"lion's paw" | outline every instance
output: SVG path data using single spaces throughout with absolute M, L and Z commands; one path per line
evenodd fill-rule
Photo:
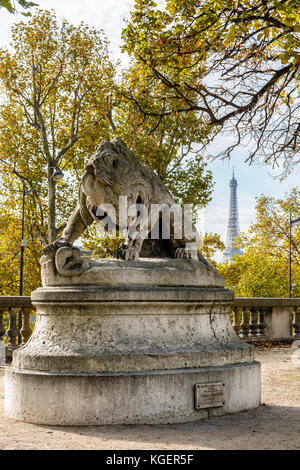
M 62 247 L 67 247 L 71 248 L 73 246 L 68 241 L 64 240 L 57 240 L 47 245 L 43 248 L 43 253 L 48 256 L 55 255 L 58 249 Z
M 178 248 L 175 253 L 175 258 L 178 259 L 182 258 L 189 259 L 193 259 L 198 260 L 198 252 L 197 250 L 193 250 L 186 248 Z

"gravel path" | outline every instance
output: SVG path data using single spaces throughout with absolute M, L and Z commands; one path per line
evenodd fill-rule
M 262 404 L 257 410 L 219 417 L 190 424 L 149 426 L 132 426 L 52 427 L 28 424 L 14 421 L 6 417 L 4 413 L 4 370 L 0 368 L 0 449 L 4 450 L 31 449 L 35 450 L 58 449 L 101 449 L 112 450 L 125 449 L 129 450 L 150 449 L 160 450 L 171 449 L 275 449 L 300 449 L 300 357 L 298 363 L 292 361 L 293 350 L 288 347 L 278 347 L 267 350 L 256 350 L 256 359 L 262 363 Z

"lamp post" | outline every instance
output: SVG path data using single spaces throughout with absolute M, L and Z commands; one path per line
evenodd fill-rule
M 26 191 L 25 184 L 25 180 L 22 176 L 22 212 L 21 235 L 21 240 L 20 263 L 20 272 L 19 291 L 19 295 L 23 297 L 23 283 L 24 261 L 24 250 L 27 243 L 24 237 L 25 208 L 25 198 L 33 192 L 39 181 L 41 177 L 45 172 L 43 172 L 34 185 L 30 189 Z M 54 169 L 52 177 L 56 182 L 62 179 L 64 175 L 60 169 L 56 167 L 49 167 Z M 18 331 L 19 329 L 18 338 L 18 343 L 21 344 L 21 333 L 20 333 L 22 326 L 22 314 L 20 310 L 18 320 Z
M 293 220 L 292 217 L 292 213 L 290 210 L 289 227 L 289 295 L 290 299 L 292 297 L 291 293 L 292 289 L 292 271 L 291 266 L 292 268 L 291 257 L 291 239 L 292 229 L 292 225 L 297 223 L 300 221 L 300 217 L 297 217 L 299 218 Z

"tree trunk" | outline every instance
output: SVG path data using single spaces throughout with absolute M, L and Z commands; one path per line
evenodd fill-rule
M 48 207 L 49 211 L 48 216 L 48 233 L 49 243 L 53 243 L 56 239 L 56 232 L 55 211 L 55 182 L 52 176 L 53 172 L 53 168 L 52 167 L 48 167 Z

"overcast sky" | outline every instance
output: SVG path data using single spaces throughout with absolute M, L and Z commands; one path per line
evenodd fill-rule
M 245 155 L 241 152 L 237 152 L 230 161 L 216 161 L 208 165 L 212 169 L 216 183 L 212 201 L 204 211 L 204 231 L 220 233 L 224 242 L 226 238 L 229 203 L 229 181 L 232 175 L 233 164 L 235 169 L 235 176 L 238 182 L 238 199 L 240 222 L 241 231 L 247 231 L 250 223 L 255 220 L 255 213 L 254 208 L 255 202 L 254 197 L 263 194 L 276 197 L 280 197 L 291 188 L 299 185 L 300 169 L 296 171 L 282 183 L 272 178 L 273 172 L 265 166 L 249 166 L 244 163 Z M 130 10 L 134 4 L 134 0 L 36 0 L 41 9 L 54 9 L 59 18 L 66 18 L 75 25 L 82 21 L 90 25 L 104 30 L 110 42 L 112 54 L 115 59 L 121 59 L 126 66 L 127 60 L 120 52 L 121 34 L 125 19 L 129 17 Z M 0 23 L 0 46 L 4 47 L 8 45 L 11 39 L 10 28 L 14 21 L 25 18 L 19 15 L 13 16 L 1 8 Z M 224 145 L 224 138 L 219 138 L 217 142 L 211 147 L 211 151 L 217 153 Z

